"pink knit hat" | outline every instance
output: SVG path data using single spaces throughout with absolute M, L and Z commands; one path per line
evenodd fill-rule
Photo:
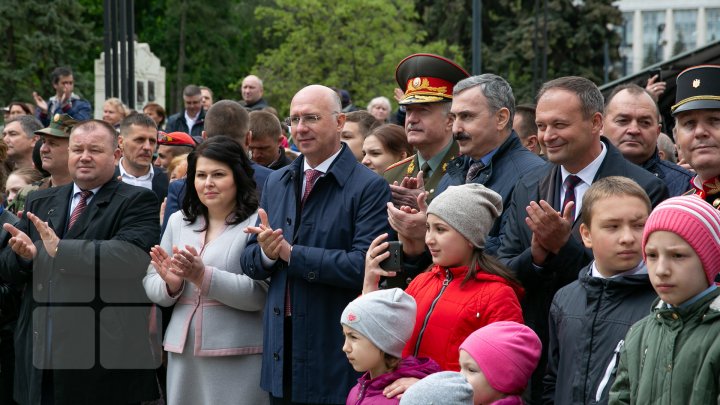
M 656 231 L 668 231 L 676 234 L 688 243 L 698 255 L 701 262 L 709 283 L 713 283 L 716 275 L 720 270 L 720 213 L 708 203 L 696 195 L 687 195 L 668 199 L 657 206 L 650 215 L 645 225 L 642 242 L 643 255 L 646 260 L 645 248 L 650 234 Z
M 491 387 L 500 392 L 507 394 L 518 394 L 524 390 L 533 372 L 537 366 L 542 347 L 540 340 L 534 332 L 527 326 L 511 321 L 500 321 L 485 326 L 479 329 L 466 338 L 460 346 L 460 350 L 465 350 L 477 363 Z

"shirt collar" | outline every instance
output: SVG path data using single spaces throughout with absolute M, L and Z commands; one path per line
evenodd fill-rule
M 342 146 L 339 150 L 327 159 L 315 167 L 311 167 L 305 158 L 303 158 L 303 173 L 310 169 L 314 169 L 326 174 L 334 160 L 337 158 L 345 146 Z
M 590 275 L 595 278 L 610 279 L 626 276 L 641 274 L 647 274 L 647 268 L 644 261 L 642 261 L 635 267 L 631 269 L 621 273 L 616 274 L 610 277 L 606 277 L 601 274 L 597 268 L 596 261 L 593 261 L 591 267 Z
M 118 164 L 119 171 L 121 176 L 139 180 L 140 181 L 148 181 L 152 180 L 154 176 L 154 172 L 153 165 L 151 164 L 148 172 L 144 175 L 137 177 L 127 172 L 124 167 L 122 163 L 125 158 L 122 156 Z
M 564 166 L 561 166 L 562 181 L 564 182 L 567 177 L 572 174 L 578 176 L 586 185 L 591 185 L 605 157 L 607 153 L 607 149 L 602 141 L 601 143 L 601 153 L 589 164 L 584 168 L 577 173 L 572 173 L 567 170 Z
M 187 112 L 187 110 L 185 110 L 184 115 L 187 121 L 188 120 L 195 122 L 199 117 L 201 110 L 197 113 L 195 117 L 190 117 Z
M 75 196 L 83 191 L 76 183 L 73 183 L 73 194 L 71 195 L 71 199 L 75 197 Z M 94 194 L 92 194 L 91 198 L 95 196 L 98 193 L 99 189 L 103 186 L 100 186 L 90 190 Z
M 437 154 L 431 158 L 427 160 L 422 157 L 420 153 L 417 153 L 419 167 L 422 167 L 426 161 L 430 167 L 432 171 L 435 171 L 440 164 L 447 153 L 453 145 L 453 139 L 451 138 L 447 145 Z

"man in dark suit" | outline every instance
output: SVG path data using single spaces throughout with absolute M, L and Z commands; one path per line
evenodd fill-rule
M 543 342 L 547 342 L 547 324 L 550 305 L 555 292 L 561 287 L 577 279 L 579 270 L 592 260 L 592 252 L 584 247 L 579 232 L 579 214 L 584 193 L 595 180 L 610 176 L 624 176 L 635 180 L 648 194 L 654 206 L 669 195 L 663 182 L 652 174 L 624 159 L 621 153 L 605 138 L 600 135 L 603 122 L 603 97 L 596 85 L 587 79 L 579 77 L 563 77 L 545 83 L 538 93 L 536 116 L 539 139 L 545 145 L 548 164 L 524 176 L 516 184 L 501 233 L 501 246 L 497 254 L 522 282 L 526 294 L 521 303 L 526 324 L 536 332 Z M 533 398 L 538 399 L 541 393 L 546 357 L 545 352 L 532 380 Z
M 246 140 L 249 133 L 249 116 L 247 111 L 237 102 L 230 100 L 222 100 L 212 105 L 205 118 L 205 128 L 202 133 L 203 139 L 222 135 L 231 137 L 242 146 L 247 149 L 247 145 Z M 172 214 L 180 209 L 185 190 L 185 179 L 181 179 L 173 182 L 169 188 L 163 220 L 163 233 L 168 219 Z M 261 197 L 263 186 L 268 175 L 272 170 L 253 162 L 251 165 L 254 171 L 253 177 L 256 183 L 256 187 L 258 192 L 258 197 Z
M 0 277 L 15 281 L 25 281 L 26 285 L 17 332 L 15 398 L 18 402 L 33 404 L 127 404 L 156 399 L 159 395 L 155 378 L 156 361 L 152 357 L 148 335 L 149 306 L 141 282 L 150 260 L 148 250 L 158 242 L 158 200 L 151 191 L 119 182 L 114 176 L 115 162 L 120 153 L 114 128 L 101 121 L 91 120 L 75 126 L 70 135 L 68 164 L 73 180 L 71 184 L 34 192 L 28 197 L 25 214 L 17 227 L 7 224 L 2 227 L 12 235 L 8 246 L 0 256 Z
M 152 159 L 158 140 L 157 127 L 153 119 L 144 114 L 133 113 L 121 121 L 118 142 L 122 155 L 115 171 L 115 176 L 119 176 L 122 182 L 150 189 L 155 193 L 159 201 L 163 201 L 167 195 L 169 180 L 167 175 L 163 168 L 153 166 Z

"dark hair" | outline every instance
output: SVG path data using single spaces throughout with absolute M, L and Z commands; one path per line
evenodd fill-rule
M 280 122 L 276 115 L 266 111 L 254 111 L 249 113 L 249 126 L 253 139 L 265 139 L 269 138 L 274 141 L 278 141 L 282 132 L 282 127 Z
M 568 91 L 575 94 L 578 98 L 580 102 L 582 115 L 584 119 L 590 119 L 596 113 L 603 113 L 604 109 L 604 99 L 602 94 L 596 85 L 588 79 L 576 76 L 565 76 L 549 81 L 543 84 L 537 95 L 537 100 L 540 100 L 547 91 L 555 89 Z
M 411 156 L 414 152 L 412 146 L 408 143 L 406 134 L 404 128 L 401 126 L 393 124 L 383 124 L 374 129 L 368 136 L 375 136 L 383 146 L 385 150 L 399 157 L 404 151 L 407 156 Z
M 159 116 L 162 118 L 161 122 L 157 125 L 161 128 L 164 124 L 166 119 L 166 112 L 164 108 L 159 104 L 158 103 L 150 102 L 143 107 L 143 112 L 147 109 L 153 111 Z
M 226 219 L 226 224 L 231 225 L 242 222 L 256 211 L 259 205 L 256 188 L 256 184 L 253 178 L 254 171 L 251 166 L 250 161 L 243 147 L 234 140 L 226 136 L 218 136 L 208 139 L 197 147 L 188 157 L 188 165 L 186 179 L 186 190 L 182 205 L 182 209 L 185 221 L 193 224 L 199 216 L 208 217 L 208 209 L 200 200 L 194 185 L 198 157 L 202 157 L 226 164 L 230 167 L 237 190 L 234 214 Z M 206 231 L 207 224 L 199 231 Z
M 522 117 L 521 127 L 514 128 L 516 132 L 520 138 L 525 139 L 531 135 L 537 135 L 538 131 L 536 121 L 536 106 L 533 104 L 523 104 L 516 106 L 516 115 Z
M 154 120 L 150 117 L 148 115 L 136 112 L 132 112 L 126 117 L 121 121 L 119 129 L 120 135 L 127 135 L 127 132 L 133 124 L 134 125 L 144 127 L 152 128 L 153 130 L 157 130 L 157 126 Z
M 33 111 L 27 103 L 16 101 L 9 103 L 8 107 L 8 111 L 9 113 L 13 106 L 18 106 L 28 115 L 33 115 Z
M 247 111 L 240 104 L 235 101 L 229 100 L 222 100 L 213 104 L 206 113 L 204 124 L 204 129 L 208 139 L 214 136 L 223 135 L 230 137 L 240 144 L 244 144 L 249 125 L 249 116 Z
M 499 276 L 503 278 L 512 284 L 519 286 L 521 285 L 520 283 L 508 268 L 495 258 L 487 254 L 481 249 L 475 247 L 469 268 L 469 269 L 461 283 L 461 287 L 471 280 L 475 279 L 478 272 L 483 272 Z
M 61 77 L 69 76 L 73 75 L 73 71 L 68 67 L 57 67 L 52 71 L 51 76 L 52 85 L 53 84 L 57 84 L 59 81 Z
M 374 116 L 367 111 L 363 110 L 358 110 L 346 114 L 346 122 L 354 122 L 358 124 L 358 128 L 363 138 L 367 137 L 372 130 L 381 124 L 376 120 Z
M 196 85 L 191 84 L 186 86 L 183 91 L 183 96 L 188 97 L 196 96 L 201 95 L 201 90 L 199 89 L 201 88 Z
M 388 370 L 388 372 L 395 371 L 399 365 L 401 361 L 401 359 L 384 352 L 381 353 L 383 353 L 383 357 L 384 363 L 386 367 Z

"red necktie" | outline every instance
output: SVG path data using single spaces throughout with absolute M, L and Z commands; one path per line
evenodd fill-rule
M 575 189 L 578 184 L 582 182 L 582 181 L 578 176 L 574 175 L 568 175 L 564 182 L 564 185 L 566 189 L 564 196 L 564 201 L 562 209 L 562 213 L 564 213 L 566 205 L 570 202 L 575 202 L 576 200 Z M 576 206 L 573 206 L 572 212 L 571 212 L 573 220 L 575 219 Z
M 305 171 L 306 180 L 305 189 L 301 201 L 301 205 L 303 205 L 308 197 L 316 181 L 323 173 L 321 171 L 313 169 L 309 169 Z
M 74 224 L 82 213 L 83 213 L 87 206 L 87 200 L 93 195 L 93 191 L 85 190 L 80 192 L 80 200 L 72 212 L 68 225 L 68 230 L 71 229 Z

